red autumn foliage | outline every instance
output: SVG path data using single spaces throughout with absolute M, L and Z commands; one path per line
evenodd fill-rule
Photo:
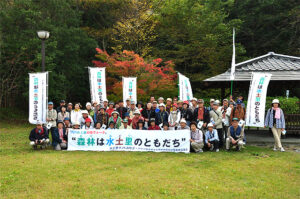
M 164 61 L 160 58 L 158 58 L 148 62 L 141 57 L 137 54 L 132 51 L 128 51 L 124 50 L 122 53 L 109 55 L 108 53 L 96 47 L 97 54 L 95 55 L 96 59 L 92 61 L 95 67 L 106 67 L 107 93 L 110 100 L 118 100 L 122 99 L 122 77 L 137 77 L 137 84 L 138 100 L 147 101 L 149 98 L 149 96 L 156 96 L 171 97 L 177 95 L 177 91 L 176 87 L 177 83 L 177 74 L 174 69 L 174 65 L 172 61 Z

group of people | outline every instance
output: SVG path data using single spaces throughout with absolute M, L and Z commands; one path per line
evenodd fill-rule
M 116 103 L 105 100 L 101 103 L 87 103 L 84 110 L 79 102 L 73 105 L 72 103 L 66 104 L 64 100 L 61 100 L 60 104 L 55 110 L 53 102 L 48 102 L 47 121 L 46 126 L 38 122 L 35 127 L 31 132 L 29 137 L 31 145 L 35 148 L 39 145 L 44 149 L 50 142 L 49 135 L 50 133 L 52 138 L 51 143 L 56 150 L 67 149 L 68 130 L 71 128 L 76 129 L 126 129 L 149 130 L 160 130 L 164 131 L 173 130 L 189 130 L 191 133 L 191 150 L 197 153 L 202 152 L 204 149 L 218 152 L 220 148 L 225 147 L 228 151 L 232 146 L 237 150 L 241 150 L 246 141 L 244 131 L 244 123 L 246 112 L 242 96 L 238 97 L 236 101 L 225 99 L 221 102 L 212 98 L 208 107 L 204 107 L 204 100 L 194 98 L 189 101 L 182 101 L 177 99 L 177 97 L 164 99 L 163 97 L 159 97 L 157 101 L 153 95 L 145 106 L 140 102 L 136 103 L 130 99 L 126 99 L 126 104 L 122 101 Z M 284 150 L 281 145 L 280 140 L 280 132 L 285 128 L 283 112 L 279 107 L 279 102 L 275 101 L 276 107 L 269 110 L 266 119 L 266 126 L 272 128 L 276 142 L 274 149 Z

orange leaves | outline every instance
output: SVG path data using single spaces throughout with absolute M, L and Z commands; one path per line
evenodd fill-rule
M 124 50 L 122 53 L 109 55 L 104 51 L 96 47 L 97 54 L 95 56 L 97 60 L 92 61 L 95 67 L 106 67 L 107 75 L 107 91 L 108 95 L 117 96 L 120 100 L 122 97 L 122 76 L 127 77 L 131 76 L 133 77 L 137 77 L 138 96 L 139 100 L 146 100 L 150 95 L 154 95 L 163 93 L 163 90 L 169 91 L 176 92 L 176 79 L 177 75 L 174 69 L 174 65 L 172 61 L 168 61 L 164 62 L 160 57 L 149 62 L 146 62 L 143 58 L 131 51 Z M 166 95 L 169 93 L 165 93 Z

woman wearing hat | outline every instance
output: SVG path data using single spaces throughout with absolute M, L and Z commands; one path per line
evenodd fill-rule
M 160 127 L 157 125 L 156 124 L 155 118 L 151 118 L 150 120 L 150 124 L 148 128 L 148 130 L 160 130 Z
M 122 123 L 121 124 L 122 120 L 120 116 L 119 118 L 119 113 L 117 111 L 113 111 L 111 115 L 113 115 L 109 118 L 108 123 L 111 124 L 109 123 L 114 122 L 114 127 L 115 129 L 119 129 L 119 127 L 120 127 Z
M 181 119 L 184 118 L 186 120 L 187 124 L 187 126 L 189 126 L 193 118 L 193 114 L 191 110 L 192 109 L 189 109 L 188 101 L 184 101 L 183 103 L 183 107 L 181 111 Z
M 82 126 L 82 129 L 87 130 L 95 129 L 93 128 L 95 127 L 91 125 L 91 119 L 90 118 L 86 118 L 85 121 L 85 125 Z
M 141 115 L 140 111 L 138 110 L 137 109 L 134 113 L 134 117 L 132 119 L 131 125 L 132 129 L 136 129 L 138 125 L 138 121 L 140 120 L 144 121 L 144 119 Z
M 137 123 L 137 128 L 135 129 L 140 130 L 146 130 L 148 129 L 144 127 L 144 120 L 140 119 Z
M 278 99 L 274 99 L 271 106 L 272 106 L 267 112 L 267 114 L 265 120 L 265 127 L 267 126 L 271 129 L 275 140 L 274 149 L 273 148 L 274 151 L 279 150 L 282 152 L 284 152 L 285 151 L 281 143 L 281 135 L 282 133 L 285 129 L 285 121 L 284 114 L 281 108 L 280 109 L 280 104 Z
M 57 123 L 57 129 L 56 127 L 53 134 L 52 143 L 52 144 L 55 150 L 58 150 L 67 149 L 67 138 L 68 138 L 66 133 L 66 129 L 65 129 L 63 121 L 59 120 Z
M 132 129 L 130 125 L 128 124 L 128 120 L 126 117 L 124 120 L 123 118 L 122 124 L 119 129 L 127 129 L 131 130 Z

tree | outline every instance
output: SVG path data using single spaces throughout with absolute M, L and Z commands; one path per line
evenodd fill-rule
M 174 64 L 170 61 L 164 61 L 160 58 L 155 59 L 147 63 L 143 58 L 136 54 L 132 51 L 127 51 L 125 50 L 121 53 L 115 53 L 111 55 L 104 51 L 96 47 L 97 53 L 95 56 L 97 58 L 92 63 L 97 67 L 106 67 L 107 75 L 106 79 L 107 85 L 107 92 L 109 100 L 118 100 L 122 99 L 122 76 L 127 77 L 137 77 L 137 85 L 138 99 L 144 101 L 148 101 L 150 95 L 167 97 L 174 96 L 178 95 L 176 87 L 176 82 L 177 75 L 174 69 Z
M 13 77 L 15 80 L 12 86 L 14 93 L 10 93 L 12 89 L 2 88 L 0 90 L 4 90 L 2 97 L 0 106 L 4 106 L 3 101 L 9 101 L 22 107 L 27 108 L 28 98 L 28 72 L 41 72 L 41 57 L 40 52 L 41 46 L 41 42 L 36 33 L 37 30 L 44 29 L 50 31 L 50 37 L 46 42 L 46 70 L 51 72 L 49 75 L 49 100 L 53 100 L 57 102 L 62 99 L 86 101 L 89 96 L 88 82 L 88 78 L 82 78 L 88 75 L 86 66 L 88 66 L 93 56 L 93 50 L 96 46 L 96 42 L 92 39 L 80 28 L 81 20 L 81 16 L 77 9 L 73 0 L 62 1 L 56 0 L 41 1 L 31 0 L 17 0 L 1 2 L 0 20 L 1 33 L 0 31 L 1 39 L 0 45 L 1 55 L 0 59 L 1 67 L 0 74 L 2 85 L 4 81 L 9 81 Z

